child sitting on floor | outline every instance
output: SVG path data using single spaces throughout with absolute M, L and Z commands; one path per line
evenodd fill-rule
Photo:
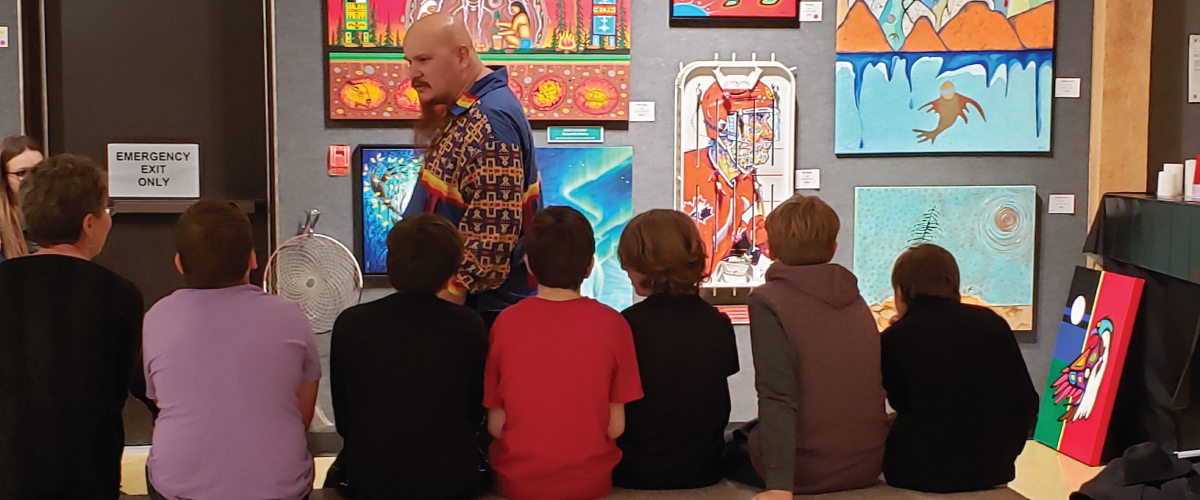
M 921 244 L 906 251 L 897 259 L 891 276 L 900 318 L 882 335 L 882 359 L 883 381 L 890 404 L 899 412 L 888 436 L 883 468 L 888 485 L 927 492 L 950 493 L 990 489 L 1015 479 L 1015 460 L 1021 452 L 1038 415 L 1039 401 L 1018 345 L 1008 323 L 991 309 L 960 303 L 959 269 L 952 254 L 935 245 Z M 970 394 L 971 417 L 966 419 L 959 411 L 947 411 L 946 397 Z M 961 450 L 971 450 L 971 460 L 962 460 Z
M 592 226 L 582 214 L 568 207 L 551 207 L 535 215 L 524 247 L 529 268 L 539 285 L 537 296 L 523 300 L 500 314 L 491 332 L 492 342 L 486 365 L 484 405 L 489 409 L 489 431 L 496 439 L 491 446 L 491 462 L 496 472 L 498 493 L 513 500 L 588 500 L 607 496 L 612 488 L 611 472 L 622 456 L 615 440 L 624 430 L 624 404 L 642 397 L 634 345 L 628 324 L 617 312 L 592 299 L 580 296 L 579 288 L 591 272 L 595 247 Z
M 877 484 L 881 470 L 887 431 L 883 388 L 879 366 L 880 352 L 879 332 L 869 309 L 860 295 L 856 277 L 841 265 L 832 264 L 840 223 L 835 211 L 818 198 L 796 195 L 773 210 L 766 220 L 770 256 L 775 261 L 766 273 L 766 282 L 749 295 L 752 346 L 759 402 L 759 422 L 749 430 L 744 443 L 732 442 L 730 452 L 747 452 L 752 469 L 734 453 L 732 478 L 768 489 L 757 500 L 789 499 L 795 494 L 817 494 L 862 488 Z
M 723 435 L 729 419 L 731 404 L 727 378 L 739 371 L 737 344 L 731 320 L 698 296 L 699 285 L 705 278 L 706 253 L 694 221 L 685 214 L 674 210 L 653 210 L 636 216 L 625 228 L 618 247 L 618 255 L 638 294 L 648 298 L 622 312 L 632 330 L 645 397 L 626 406 L 626 432 L 617 441 L 624 454 L 613 475 L 615 486 L 650 490 L 702 488 L 716 484 L 723 478 Z

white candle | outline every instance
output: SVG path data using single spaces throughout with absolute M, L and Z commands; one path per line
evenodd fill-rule
M 1177 180 L 1176 184 L 1166 196 L 1182 196 L 1183 192 L 1182 187 L 1182 183 L 1184 176 L 1184 164 L 1180 163 L 1165 163 L 1162 171 L 1174 174 Z
M 1165 198 L 1176 197 L 1180 195 L 1177 191 L 1182 187 L 1181 175 L 1177 172 L 1165 170 L 1159 173 L 1157 196 Z

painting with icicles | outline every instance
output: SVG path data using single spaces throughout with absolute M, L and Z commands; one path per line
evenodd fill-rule
M 835 149 L 837 154 L 1040 153 L 1050 152 L 1055 10 L 1055 0 L 837 0 L 836 124 Z

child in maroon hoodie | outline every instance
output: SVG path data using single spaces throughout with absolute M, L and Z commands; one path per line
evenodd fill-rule
M 793 494 L 816 494 L 870 487 L 880 480 L 887 428 L 880 362 L 880 336 L 870 311 L 859 293 L 856 277 L 844 267 L 832 263 L 840 222 L 835 212 L 818 198 L 797 195 L 776 208 L 766 219 L 770 257 L 775 261 L 766 274 L 766 282 L 749 296 L 752 347 L 759 401 L 759 422 L 753 423 L 748 436 L 748 456 L 758 477 L 732 472 L 733 477 L 768 489 L 755 500 L 791 499 Z

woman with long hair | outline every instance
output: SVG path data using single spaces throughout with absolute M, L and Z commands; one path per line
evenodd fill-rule
M 27 241 L 23 229 L 23 221 L 20 212 L 18 192 L 21 182 L 29 171 L 43 161 L 44 157 L 39 144 L 33 139 L 26 136 L 13 136 L 4 139 L 0 144 L 0 168 L 4 174 L 3 193 L 0 197 L 0 260 L 28 255 L 36 251 L 38 247 L 31 241 Z

